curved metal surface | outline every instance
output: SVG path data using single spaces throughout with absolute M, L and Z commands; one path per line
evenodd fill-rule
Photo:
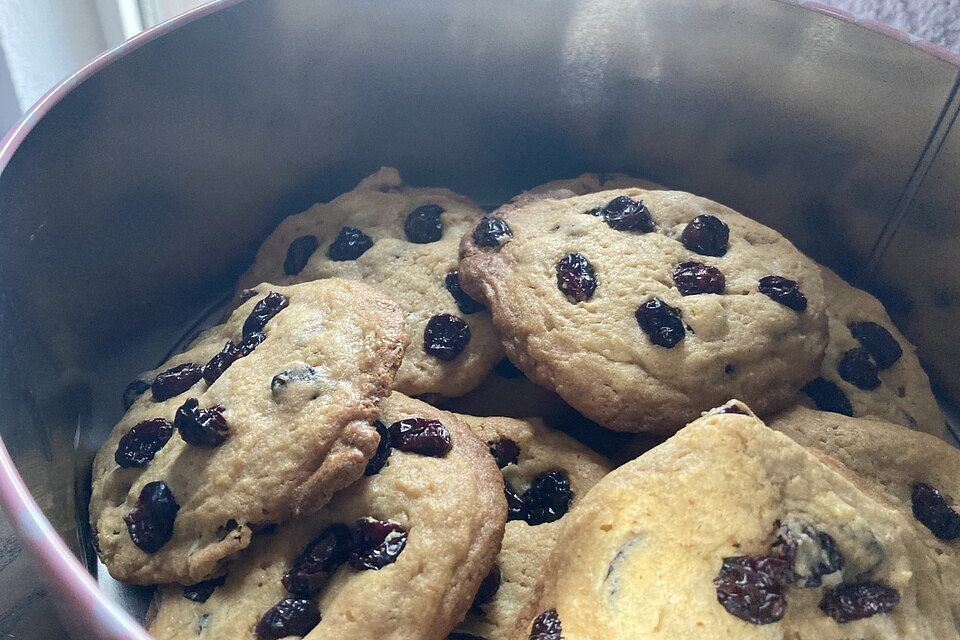
M 117 635 L 92 613 L 107 602 L 59 545 L 19 481 L 19 474 L 55 528 L 80 554 L 86 472 L 92 452 L 121 412 L 118 395 L 129 377 L 152 366 L 244 267 L 262 237 L 283 217 L 347 188 L 381 164 L 396 164 L 412 183 L 448 185 L 492 206 L 534 183 L 591 169 L 634 173 L 721 200 L 783 231 L 804 249 L 850 277 L 869 269 L 877 286 L 893 284 L 915 296 L 933 295 L 907 274 L 920 257 L 907 238 L 929 239 L 931 218 L 944 230 L 938 256 L 955 264 L 960 248 L 947 242 L 955 228 L 957 137 L 947 132 L 956 114 L 957 67 L 949 61 L 862 27 L 788 3 L 745 0 L 492 0 L 479 6 L 452 0 L 414 1 L 223 0 L 107 54 L 51 94 L 0 145 L 0 336 L 0 427 L 7 450 L 0 448 L 0 499 L 10 507 L 32 549 L 94 636 L 142 637 L 113 606 L 103 616 L 133 635 Z M 959 343 L 958 322 L 939 326 L 936 312 L 919 307 L 906 326 L 922 344 Z M 933 370 L 949 377 L 952 352 L 926 350 Z M 941 387 L 956 401 L 960 390 L 946 382 Z

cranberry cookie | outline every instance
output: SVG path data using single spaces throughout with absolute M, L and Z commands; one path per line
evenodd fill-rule
M 559 640 L 662 638 L 673 640 L 712 638 L 794 638 L 801 640 L 899 639 L 960 638 L 932 550 L 920 540 L 920 531 L 874 487 L 865 481 L 852 483 L 833 460 L 819 457 L 749 414 L 712 413 L 701 418 L 662 445 L 608 475 L 590 491 L 563 524 L 534 607 L 528 609 L 527 624 L 513 637 Z
M 827 268 L 822 267 L 829 332 L 829 340 L 819 376 L 804 387 L 803 402 L 820 409 L 857 417 L 873 416 L 949 440 L 945 418 L 932 393 L 928 377 L 921 366 L 914 348 L 897 329 L 880 302 L 871 295 L 848 284 Z
M 780 234 L 715 202 L 683 192 L 630 189 L 559 199 L 548 198 L 506 208 L 483 219 L 461 240 L 461 283 L 472 296 L 487 303 L 509 358 L 536 383 L 555 390 L 563 399 L 594 421 L 615 430 L 672 433 L 704 410 L 735 396 L 747 399 L 760 412 L 770 412 L 792 404 L 800 387 L 818 373 L 827 337 L 822 281 L 818 270 Z
M 390 387 L 408 341 L 403 332 L 403 317 L 396 305 L 368 285 L 337 279 L 291 286 L 261 285 L 261 293 L 239 307 L 226 323 L 206 331 L 186 350 L 143 378 L 149 385 L 110 434 L 94 462 L 90 517 L 101 558 L 114 578 L 137 584 L 165 582 L 195 583 L 215 573 L 223 560 L 248 546 L 253 530 L 322 506 L 334 492 L 359 479 L 380 438 L 371 424 Z
M 473 389 L 484 379 L 502 355 L 487 309 L 462 291 L 457 270 L 458 239 L 479 220 L 483 212 L 471 201 L 446 189 L 408 187 L 401 180 L 396 168 L 383 168 L 363 181 L 352 191 L 284 220 L 260 247 L 253 265 L 240 281 L 240 291 L 264 281 L 286 284 L 331 277 L 339 277 L 366 282 L 396 301 L 404 313 L 412 344 L 396 377 L 395 388 L 409 395 L 434 394 L 457 397 Z
M 511 199 L 510 204 L 522 204 L 546 197 L 560 198 L 584 195 L 598 192 L 634 188 L 649 190 L 665 190 L 665 187 L 653 182 L 620 173 L 585 173 L 575 178 L 554 180 L 534 187 L 518 195 Z
M 570 437 L 549 429 L 538 419 L 521 420 L 497 417 L 484 418 L 459 415 L 487 445 L 503 474 L 508 506 L 508 519 L 501 549 L 494 569 L 481 586 L 470 612 L 457 631 L 487 640 L 505 640 L 516 625 L 519 613 L 531 600 L 534 588 L 546 564 L 566 514 L 590 488 L 612 469 L 610 463 Z
M 300 636 L 310 639 L 365 640 L 440 640 L 463 618 L 483 578 L 490 572 L 504 532 L 505 508 L 502 478 L 489 452 L 464 423 L 453 415 L 395 393 L 382 404 L 381 447 L 362 480 L 339 493 L 320 512 L 255 536 L 252 546 L 213 581 L 185 588 L 170 586 L 158 589 L 148 620 L 148 629 L 156 639 L 263 640 Z

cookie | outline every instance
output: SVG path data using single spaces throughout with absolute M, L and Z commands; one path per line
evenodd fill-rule
M 340 492 L 319 512 L 256 536 L 250 548 L 229 567 L 217 586 L 202 588 L 163 587 L 158 590 L 148 618 L 148 629 L 157 640 L 191 639 L 218 640 L 268 639 L 299 635 L 311 639 L 440 640 L 466 613 L 479 585 L 493 565 L 504 529 L 505 509 L 502 478 L 485 445 L 457 417 L 396 393 L 382 404 L 382 432 L 392 434 L 392 447 L 372 461 L 367 477 Z
M 531 600 L 534 588 L 544 568 L 566 514 L 592 486 L 612 469 L 609 462 L 568 436 L 547 428 L 540 419 L 521 420 L 498 417 L 484 418 L 460 415 L 488 447 L 501 468 L 508 494 L 509 517 L 495 568 L 482 587 L 470 612 L 456 630 L 488 640 L 505 640 L 516 625 L 519 613 Z
M 538 185 L 519 194 L 510 200 L 510 204 L 523 204 L 546 197 L 559 198 L 584 195 L 598 192 L 634 188 L 649 190 L 666 190 L 663 186 L 653 182 L 620 173 L 585 173 L 575 178 L 554 180 Z
M 959 637 L 932 551 L 919 538 L 919 531 L 871 485 L 851 482 L 836 466 L 767 426 L 750 414 L 712 413 L 696 421 L 662 445 L 608 475 L 589 492 L 564 522 L 534 606 L 527 610 L 527 622 L 513 637 L 564 640 L 659 638 L 678 640 L 707 638 L 914 639 Z
M 484 213 L 471 201 L 446 189 L 409 187 L 402 182 L 396 169 L 384 168 L 363 180 L 354 190 L 284 220 L 262 245 L 251 268 L 240 278 L 239 292 L 264 281 L 285 284 L 334 277 L 365 281 L 396 301 L 403 311 L 412 342 L 396 378 L 395 389 L 409 395 L 435 394 L 458 397 L 474 388 L 486 377 L 503 353 L 493 331 L 488 311 L 461 290 L 457 270 L 458 240 Z
M 262 293 L 242 304 L 224 324 L 206 331 L 185 351 L 143 377 L 151 386 L 132 405 L 107 439 L 94 462 L 90 515 L 101 558 L 113 577 L 136 584 L 167 582 L 195 583 L 215 573 L 223 560 L 246 548 L 255 528 L 283 521 L 321 506 L 338 490 L 359 479 L 380 438 L 371 426 L 382 398 L 387 395 L 407 342 L 398 306 L 367 285 L 336 279 L 291 286 L 261 285 Z
M 854 417 L 873 416 L 951 441 L 947 430 L 946 419 L 931 391 L 929 380 L 920 364 L 915 349 L 897 329 L 881 303 L 871 295 L 848 284 L 827 268 L 822 268 L 829 332 L 829 340 L 819 376 L 805 386 L 800 400 L 809 406 Z
M 826 343 L 826 320 L 821 276 L 814 266 L 781 235 L 714 202 L 683 192 L 630 189 L 559 199 L 545 199 L 495 212 L 466 234 L 461 242 L 460 281 L 469 294 L 487 303 L 508 357 L 535 382 L 553 390 L 587 417 L 614 430 L 671 433 L 704 410 L 737 396 L 745 398 L 758 412 L 770 412 L 792 404 L 800 387 L 818 374 Z

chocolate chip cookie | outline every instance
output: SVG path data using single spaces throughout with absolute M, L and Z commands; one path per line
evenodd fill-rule
M 490 572 L 504 532 L 505 508 L 502 478 L 486 446 L 454 415 L 395 393 L 383 402 L 380 420 L 381 448 L 362 480 L 338 493 L 321 511 L 255 536 L 253 543 L 213 585 L 159 588 L 148 618 L 148 629 L 156 639 L 261 640 L 299 636 L 310 639 L 379 640 L 440 640 L 463 618 L 483 578 Z
M 517 623 L 517 616 L 532 598 L 534 588 L 544 568 L 566 514 L 575 507 L 580 498 L 612 468 L 609 462 L 568 436 L 548 428 L 538 419 L 521 420 L 498 417 L 479 417 L 459 415 L 487 445 L 504 476 L 509 518 L 494 569 L 481 586 L 470 612 L 456 630 L 487 640 L 506 640 Z
M 461 289 L 457 267 L 458 239 L 482 217 L 482 210 L 468 199 L 445 189 L 409 187 L 403 183 L 396 169 L 384 168 L 363 180 L 354 190 L 284 220 L 262 245 L 250 270 L 240 279 L 239 292 L 265 281 L 285 284 L 334 277 L 365 281 L 396 301 L 404 313 L 411 343 L 395 382 L 395 389 L 410 395 L 432 394 L 460 396 L 478 385 L 503 355 L 485 308 Z
M 818 270 L 781 235 L 714 202 L 683 192 L 630 189 L 559 199 L 541 199 L 486 216 L 461 241 L 460 282 L 470 295 L 488 305 L 508 357 L 537 384 L 550 388 L 590 419 L 615 430 L 671 433 L 704 410 L 735 397 L 743 397 L 759 412 L 773 411 L 793 403 L 798 389 L 818 373 L 827 337 L 822 281 Z
M 804 386 L 801 400 L 809 406 L 850 416 L 873 416 L 949 440 L 945 418 L 932 393 L 928 377 L 921 366 L 914 348 L 897 329 L 879 301 L 871 295 L 848 284 L 827 268 L 822 267 L 829 332 L 829 341 L 819 376 Z
M 378 436 L 372 425 L 381 399 L 387 395 L 408 341 L 404 334 L 402 314 L 394 303 L 368 285 L 337 279 L 290 286 L 260 285 L 260 293 L 241 305 L 224 324 L 206 331 L 188 349 L 141 378 L 146 387 L 111 433 L 94 461 L 90 515 L 101 558 L 114 578 L 137 584 L 165 582 L 194 583 L 214 575 L 224 560 L 246 548 L 256 528 L 283 521 L 323 505 L 333 493 L 358 479 L 377 447 Z
M 514 638 L 604 640 L 647 638 L 796 638 L 828 640 L 959 637 L 932 550 L 919 539 L 919 531 L 872 486 L 852 483 L 829 462 L 747 414 L 714 412 L 698 420 L 660 446 L 600 480 L 564 522 L 534 606 Z

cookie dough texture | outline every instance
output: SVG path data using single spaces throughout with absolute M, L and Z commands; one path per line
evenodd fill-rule
M 395 301 L 403 311 L 412 344 L 397 375 L 394 388 L 409 395 L 432 393 L 444 396 L 459 396 L 478 385 L 503 355 L 494 333 L 487 310 L 467 314 L 462 312 L 445 286 L 446 274 L 457 270 L 458 239 L 482 217 L 483 211 L 468 199 L 446 189 L 409 187 L 403 183 L 396 169 L 385 167 L 363 180 L 354 190 L 284 220 L 264 242 L 248 272 L 240 279 L 238 293 L 263 281 L 285 284 L 335 277 L 362 281 L 375 287 Z M 445 313 L 459 316 L 469 327 L 471 339 L 465 350 L 452 361 L 442 361 L 423 351 L 424 328 L 431 317 Z M 441 239 L 425 244 L 408 241 L 404 228 L 407 216 L 417 207 L 435 204 L 443 209 L 440 219 L 443 229 Z M 328 256 L 329 248 L 345 225 L 366 233 L 374 244 L 356 259 L 336 261 Z M 285 265 L 290 244 L 303 236 L 313 236 L 318 244 L 300 271 L 288 274 Z
M 568 476 L 573 494 L 571 509 L 575 509 L 579 499 L 612 468 L 608 461 L 568 436 L 548 428 L 538 419 L 519 420 L 499 417 L 484 418 L 460 415 L 484 443 L 491 444 L 508 438 L 519 446 L 518 462 L 502 468 L 505 481 L 520 494 L 527 490 L 537 476 L 554 471 L 562 471 Z M 517 624 L 518 615 L 530 602 L 536 584 L 544 569 L 566 515 L 556 521 L 532 526 L 523 521 L 512 520 L 506 524 L 502 547 L 496 563 L 502 573 L 500 586 L 491 602 L 472 609 L 456 630 L 491 640 L 505 640 Z
M 565 640 L 659 638 L 675 640 L 709 638 L 826 640 L 958 638 L 957 631 L 932 552 L 919 538 L 916 528 L 878 492 L 851 482 L 834 466 L 751 416 L 721 414 L 704 416 L 659 447 L 608 475 L 590 491 L 563 525 L 535 604 L 526 616 L 528 621 L 545 609 L 557 609 Z M 713 582 L 725 557 L 768 553 L 779 521 L 800 520 L 833 537 L 843 558 L 842 582 L 872 580 L 896 589 L 901 599 L 891 612 L 840 624 L 821 612 L 818 605 L 826 590 L 836 587 L 826 579 L 820 587 L 790 588 L 782 620 L 758 626 L 731 615 L 719 602 Z M 527 639 L 530 627 L 524 625 L 513 637 Z
M 829 331 L 829 340 L 819 376 L 837 385 L 849 400 L 855 417 L 872 416 L 934 435 L 949 441 L 945 417 L 933 395 L 928 377 L 921 366 L 914 347 L 898 330 L 880 302 L 871 295 L 848 284 L 826 267 L 820 267 L 824 285 Z M 842 379 L 838 372 L 838 364 L 845 351 L 861 347 L 849 330 L 850 323 L 866 321 L 875 323 L 888 330 L 903 350 L 902 356 L 890 367 L 879 372 L 881 383 L 875 390 L 862 389 Z M 813 407 L 814 403 L 805 396 L 800 399 L 808 406 Z
M 262 615 L 280 600 L 289 596 L 280 581 L 302 549 L 331 523 L 352 524 L 364 516 L 396 522 L 408 531 L 407 544 L 395 561 L 378 570 L 355 570 L 348 563 L 340 567 L 316 597 L 323 619 L 305 638 L 311 640 L 334 638 L 341 640 L 442 640 L 466 612 L 482 579 L 488 574 L 500 546 L 506 511 L 501 476 L 487 448 L 456 416 L 395 393 L 383 403 L 382 421 L 386 424 L 409 417 L 440 419 L 450 432 L 453 449 L 443 457 L 431 457 L 393 450 L 385 467 L 342 491 L 318 513 L 280 527 L 275 533 L 258 535 L 249 549 L 228 568 L 226 580 L 204 604 L 185 599 L 178 587 L 162 587 L 156 594 L 147 628 L 159 640 L 253 640 L 254 628 Z
M 242 326 L 255 304 L 271 290 L 286 295 L 290 304 L 265 325 L 266 339 L 248 356 L 238 359 L 210 386 L 202 379 L 187 391 L 162 402 L 154 401 L 149 390 L 134 403 L 110 434 L 94 462 L 90 513 L 105 565 L 115 578 L 137 584 L 167 582 L 194 583 L 218 571 L 221 562 L 248 546 L 254 526 L 280 522 L 320 507 L 338 490 L 359 479 L 380 438 L 370 424 L 375 419 L 381 399 L 388 395 L 406 343 L 402 316 L 396 305 L 368 285 L 337 279 L 291 286 L 261 285 L 263 293 L 242 304 L 225 323 L 203 333 L 187 350 L 142 377 L 151 382 L 157 373 L 182 363 L 206 364 L 229 340 L 240 341 Z M 113 459 L 120 438 L 140 421 L 161 417 L 173 422 L 177 409 L 190 397 L 198 399 L 201 408 L 222 405 L 231 434 L 219 448 L 189 446 L 176 432 L 145 468 L 121 469 Z M 148 554 L 134 544 L 122 519 L 133 507 L 145 483 L 166 481 L 179 505 L 172 538 L 157 552 Z M 315 371 L 308 381 L 293 385 L 280 397 L 274 397 L 270 383 L 277 373 L 308 366 Z
M 499 248 L 477 247 L 469 232 L 461 242 L 460 280 L 472 295 L 487 302 L 508 357 L 535 382 L 552 389 L 584 415 L 613 430 L 672 433 L 707 409 L 739 396 L 762 414 L 794 403 L 798 388 L 818 374 L 827 336 L 823 289 L 819 271 L 780 234 L 715 202 L 683 192 L 628 189 L 560 199 L 544 199 L 493 213 L 510 224 L 514 238 Z M 639 305 L 654 296 L 679 309 L 688 328 L 685 338 L 673 348 L 657 347 L 640 328 L 634 314 Z M 729 226 L 729 249 L 722 257 L 703 256 L 685 248 L 679 239 L 687 223 L 700 214 L 713 214 Z M 622 195 L 645 202 L 657 229 L 650 233 L 617 231 L 588 211 Z M 571 252 L 581 253 L 593 264 L 598 285 L 588 301 L 571 303 L 557 287 L 556 263 Z M 725 293 L 681 296 L 673 284 L 672 273 L 678 263 L 692 260 L 719 267 L 726 277 Z M 777 274 L 797 281 L 809 303 L 802 313 L 774 301 L 757 290 L 760 277 Z

